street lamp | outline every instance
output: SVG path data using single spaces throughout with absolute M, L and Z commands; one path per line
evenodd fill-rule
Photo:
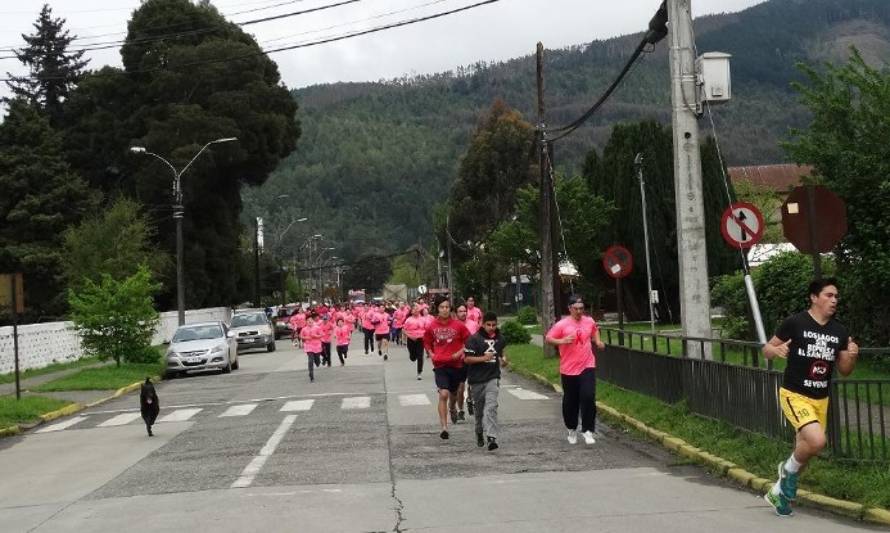
M 156 153 L 148 151 L 144 146 L 131 146 L 130 153 L 148 155 L 161 161 L 169 167 L 173 174 L 173 197 L 174 201 L 173 210 L 173 217 L 176 223 L 176 244 L 177 296 L 178 323 L 181 327 L 185 322 L 185 298 L 183 272 L 183 246 L 182 219 L 184 215 L 184 210 L 181 185 L 181 177 L 192 164 L 210 145 L 236 141 L 237 137 L 228 137 L 214 140 L 205 144 L 185 166 L 179 171 L 166 159 Z

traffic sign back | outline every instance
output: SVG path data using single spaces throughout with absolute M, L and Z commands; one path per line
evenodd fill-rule
M 838 196 L 823 186 L 801 186 L 794 189 L 782 206 L 783 235 L 800 251 L 806 253 L 829 253 L 847 233 L 846 205 Z

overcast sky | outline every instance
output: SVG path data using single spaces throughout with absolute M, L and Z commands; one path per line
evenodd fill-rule
M 272 54 L 280 68 L 284 82 L 291 88 L 336 81 L 371 81 L 408 75 L 439 72 L 482 60 L 501 60 L 531 53 L 539 39 L 548 48 L 557 48 L 644 30 L 660 0 L 500 0 L 500 2 L 435 20 L 325 45 Z M 362 0 L 355 3 L 323 11 L 245 27 L 265 49 L 346 33 L 468 5 L 479 0 Z M 123 39 L 127 21 L 140 0 L 50 0 L 54 15 L 65 18 L 71 31 L 84 39 L 75 44 L 82 46 L 93 42 Z M 231 20 L 239 22 L 335 3 L 343 0 L 214 0 L 214 4 Z M 33 32 L 32 25 L 44 0 L 20 0 L 0 2 L 0 49 L 0 57 L 9 57 L 9 48 L 23 45 L 21 34 Z M 692 0 L 694 15 L 739 11 L 764 0 Z M 118 49 L 87 52 L 92 69 L 108 64 L 120 66 Z M 23 74 L 22 65 L 14 59 L 0 59 L 0 73 Z M 8 94 L 6 86 L 2 84 L 0 96 Z

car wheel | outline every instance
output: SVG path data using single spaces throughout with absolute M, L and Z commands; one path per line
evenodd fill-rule
M 267 345 L 267 352 L 274 352 L 276 349 L 276 345 L 274 341 Z
M 227 374 L 231 373 L 233 367 L 230 359 L 227 359 L 226 366 L 222 368 L 222 372 L 223 374 Z
M 170 380 L 179 377 L 179 373 L 170 371 L 168 371 L 163 374 L 163 379 L 166 380 Z
M 240 360 L 236 358 L 235 362 L 232 365 L 232 369 L 235 370 L 239 369 L 240 367 Z

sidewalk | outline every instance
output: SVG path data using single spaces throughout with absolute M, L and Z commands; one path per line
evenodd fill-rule
M 85 405 L 109 396 L 109 390 L 81 391 L 45 392 L 31 392 L 30 390 L 48 382 L 71 375 L 87 368 L 96 368 L 112 364 L 112 362 L 100 362 L 93 365 L 67 369 L 31 377 L 20 381 L 20 385 L 23 396 L 42 396 Z M 0 395 L 15 395 L 15 382 L 0 384 Z

